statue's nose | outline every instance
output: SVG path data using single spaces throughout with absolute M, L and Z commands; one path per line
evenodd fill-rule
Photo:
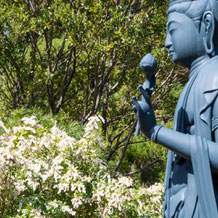
M 171 38 L 169 33 L 167 33 L 165 41 L 165 47 L 169 49 L 171 47 L 172 43 Z

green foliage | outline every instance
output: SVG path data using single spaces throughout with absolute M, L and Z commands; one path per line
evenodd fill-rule
M 115 171 L 124 174 L 132 173 L 139 170 L 139 174 L 135 176 L 143 182 L 152 184 L 162 179 L 166 160 L 166 150 L 154 144 L 144 140 L 142 136 L 135 138 L 133 134 L 135 116 L 132 111 L 132 96 L 141 97 L 137 86 L 145 81 L 145 76 L 138 68 L 140 60 L 146 53 L 150 52 L 157 58 L 159 69 L 156 75 L 157 83 L 152 99 L 154 108 L 159 121 L 164 124 L 171 121 L 177 98 L 186 79 L 185 72 L 178 74 L 177 68 L 174 69 L 164 48 L 165 30 L 167 20 L 166 13 L 169 1 L 157 0 L 153 1 L 147 0 L 138 0 L 134 1 L 128 0 L 99 0 L 95 1 L 83 0 L 68 1 L 64 0 L 1 0 L 0 17 L 0 75 L 0 112 L 3 120 L 8 128 L 20 124 L 22 116 L 31 116 L 33 110 L 37 119 L 42 122 L 46 132 L 54 125 L 48 113 L 52 114 L 59 128 L 78 140 L 82 137 L 85 131 L 81 125 L 88 122 L 89 118 L 97 114 L 101 119 L 103 132 L 99 135 L 106 141 L 105 146 L 96 146 L 96 151 Z M 143 167 L 151 163 L 149 167 L 143 170 Z
M 59 112 L 61 108 L 71 114 L 75 119 L 87 121 L 88 117 L 99 111 L 104 107 L 102 94 L 106 91 L 108 96 L 108 110 L 105 118 L 109 119 L 119 112 L 120 96 L 124 98 L 142 82 L 144 75 L 138 71 L 137 66 L 144 53 L 151 52 L 159 59 L 161 65 L 167 54 L 162 48 L 165 34 L 163 30 L 165 26 L 166 20 L 165 12 L 168 5 L 164 2 L 156 1 L 152 2 L 146 1 L 132 3 L 132 1 L 121 1 L 117 3 L 113 1 L 76 1 L 70 3 L 63 0 L 47 1 L 32 1 L 28 3 L 24 1 L 9 1 L 3 0 L 0 12 L 1 17 L 0 26 L 2 30 L 0 34 L 0 52 L 1 58 L 0 62 L 1 82 L 2 86 L 1 93 L 1 101 L 8 109 L 23 106 L 38 106 L 55 114 Z M 122 105 L 122 112 L 127 112 L 130 105 L 130 99 L 126 105 Z
M 53 117 L 49 114 L 45 113 L 42 109 L 35 107 L 36 108 L 28 109 L 24 108 L 20 108 L 16 110 L 6 111 L 2 110 L 0 113 L 0 117 L 2 117 L 2 121 L 7 125 L 5 126 L 10 128 L 17 125 L 21 124 L 21 121 L 22 117 L 31 117 L 33 113 L 36 118 L 44 127 L 48 129 L 53 127 L 55 121 L 57 122 L 57 126 L 62 130 L 66 132 L 69 136 L 75 137 L 77 139 L 81 138 L 84 133 L 84 129 L 83 125 L 82 125 L 76 121 L 72 121 L 71 117 L 68 114 L 61 112 Z

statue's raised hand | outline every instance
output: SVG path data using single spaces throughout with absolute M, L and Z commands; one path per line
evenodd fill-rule
M 156 125 L 156 120 L 154 112 L 151 104 L 150 97 L 145 89 L 140 85 L 139 88 L 144 98 L 142 101 L 137 101 L 137 100 L 134 95 L 133 99 L 134 105 L 134 109 L 137 113 L 137 116 L 140 128 L 143 134 L 150 138 L 154 130 L 154 128 Z

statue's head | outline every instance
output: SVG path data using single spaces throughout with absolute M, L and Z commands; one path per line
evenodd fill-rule
M 165 45 L 168 49 L 173 61 L 182 65 L 189 67 L 193 61 L 202 56 L 205 55 L 212 57 L 218 54 L 218 30 L 217 26 L 218 14 L 218 0 L 170 0 L 169 7 L 167 12 L 168 16 L 167 35 Z

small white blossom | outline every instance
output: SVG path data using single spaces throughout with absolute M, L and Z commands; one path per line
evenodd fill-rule
M 37 209 L 33 209 L 35 208 L 31 209 L 30 214 L 31 217 L 34 216 L 34 218 L 45 218 L 45 217 L 41 215 L 41 210 Z
M 69 214 L 74 216 L 75 214 L 76 216 L 76 212 L 72 210 L 69 206 L 65 205 L 62 206 L 62 211 L 64 212 L 68 212 Z
M 132 186 L 133 182 L 133 180 L 131 178 L 127 177 L 121 177 L 118 179 L 119 183 L 120 183 L 128 187 L 131 186 Z
M 58 205 L 56 201 L 52 201 L 52 202 L 47 203 L 54 208 L 58 208 Z
M 36 117 L 34 116 L 30 116 L 32 117 L 25 117 L 21 119 L 24 123 L 24 124 L 32 126 L 35 126 L 37 123 L 36 119 L 35 121 Z
M 10 131 L 11 130 L 7 129 L 2 121 L 0 121 L 0 127 L 2 127 L 6 133 L 9 133 Z

